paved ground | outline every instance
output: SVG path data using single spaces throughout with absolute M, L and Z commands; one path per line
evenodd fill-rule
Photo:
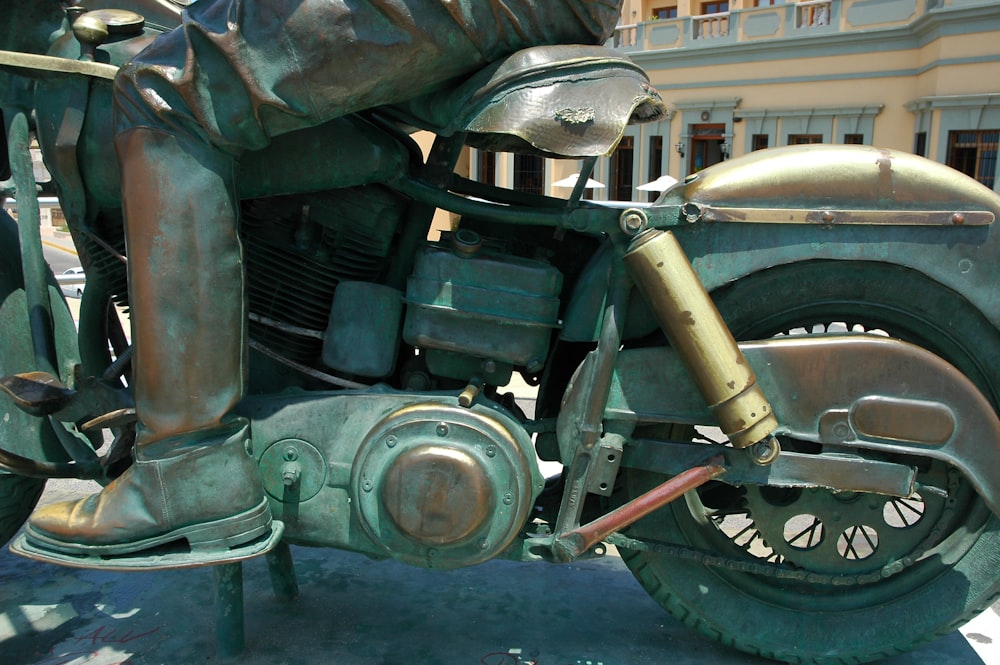
M 238 662 L 247 665 L 659 665 L 762 665 L 770 661 L 747 657 L 706 640 L 669 617 L 639 587 L 617 556 L 565 566 L 495 561 L 473 568 L 447 572 L 427 571 L 337 551 L 292 548 L 301 590 L 298 600 L 283 603 L 274 598 L 263 560 L 245 563 L 246 653 Z M 206 664 L 215 662 L 213 574 L 209 569 L 142 573 L 113 573 L 64 569 L 22 559 L 6 552 L 0 553 L 0 661 L 6 665 Z M 983 620 L 916 652 L 882 661 L 882 665 L 993 665 L 1000 662 L 1000 652 L 990 641 L 1000 636 L 1000 618 L 992 609 Z M 90 491 L 81 484 L 54 483 L 45 500 Z
M 564 566 L 493 561 L 478 567 L 448 572 L 426 571 L 391 562 L 374 562 L 362 556 L 328 550 L 293 548 L 301 596 L 290 603 L 275 600 L 263 560 L 245 564 L 246 630 L 247 652 L 238 662 L 247 665 L 650 665 L 752 665 L 769 662 L 744 656 L 700 637 L 672 619 L 645 594 L 616 556 Z M 142 573 L 114 573 L 65 569 L 21 559 L 4 550 L 0 554 L 0 665 L 191 665 L 215 663 L 213 573 L 208 569 Z M 882 665 L 1000 665 L 1000 619 L 996 607 L 944 639 L 916 652 L 883 661 Z M 87 484 L 52 481 L 43 501 L 80 495 L 94 489 Z

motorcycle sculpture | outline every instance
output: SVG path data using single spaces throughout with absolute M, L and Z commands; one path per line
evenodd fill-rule
M 619 208 L 583 201 L 583 185 L 598 156 L 611 152 L 628 122 L 659 118 L 664 108 L 641 71 L 611 49 L 567 46 L 532 49 L 489 67 L 456 88 L 391 108 L 379 108 L 288 135 L 242 160 L 242 235 L 249 286 L 251 389 L 238 411 L 251 421 L 253 452 L 285 542 L 345 549 L 423 567 L 456 568 L 499 558 L 560 563 L 601 554 L 612 543 L 642 585 L 665 609 L 694 629 L 741 650 L 789 662 L 854 663 L 904 651 L 947 632 L 991 604 L 1000 592 L 1000 298 L 999 196 L 960 173 L 912 155 L 859 146 L 809 146 L 761 151 L 711 167 L 674 186 L 651 205 Z M 130 349 L 116 310 L 127 309 L 126 253 L 111 125 L 110 82 L 118 66 L 179 20 L 179 4 L 168 0 L 96 0 L 53 22 L 44 2 L 26 4 L 6 20 L 0 83 L 18 221 L 0 219 L 0 465 L 0 539 L 10 540 L 30 513 L 48 477 L 109 479 L 126 469 L 135 428 L 129 388 Z M 454 176 L 455 162 L 465 146 L 583 160 L 583 177 L 568 201 L 510 191 Z M 28 143 L 36 135 L 88 277 L 76 329 L 42 254 Z M 515 373 L 538 390 L 533 415 L 526 414 L 505 389 Z M 454 213 L 455 229 L 434 242 L 426 240 L 435 208 Z M 439 137 L 426 161 L 408 135 L 412 128 L 430 129 Z M 169 546 L 151 561 L 104 562 L 109 566 L 171 565 Z M 536 457 L 563 463 L 561 478 L 543 479 Z M 37 556 L 22 539 L 14 550 Z

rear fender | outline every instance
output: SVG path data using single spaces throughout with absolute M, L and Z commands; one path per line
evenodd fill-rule
M 675 232 L 708 291 L 752 273 L 776 265 L 818 259 L 878 261 L 911 268 L 960 293 L 1000 328 L 1000 293 L 995 287 L 1000 277 L 1000 241 L 995 220 L 1000 214 L 1000 195 L 968 177 L 941 164 L 912 155 L 863 146 L 800 146 L 757 152 L 710 168 L 665 193 L 656 204 L 658 211 L 681 210 L 682 219 L 674 219 Z M 659 220 L 666 223 L 671 217 L 669 212 Z
M 704 286 L 711 291 L 746 276 L 777 265 L 816 260 L 884 262 L 910 268 L 961 294 L 1000 329 L 1000 239 L 995 221 L 1000 214 L 1000 195 L 966 176 L 940 164 L 916 156 L 864 146 L 798 146 L 757 152 L 710 167 L 666 191 L 652 207 L 644 209 L 652 226 L 673 230 Z M 575 341 L 596 341 L 603 300 L 591 292 L 607 284 L 596 278 L 581 281 L 570 300 L 564 320 L 563 338 Z M 615 258 L 611 251 L 596 254 L 584 275 L 603 275 Z M 652 317 L 630 314 L 630 321 L 642 322 L 625 330 L 633 338 L 656 329 Z

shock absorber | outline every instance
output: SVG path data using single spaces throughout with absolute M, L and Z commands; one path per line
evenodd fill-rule
M 653 310 L 663 331 L 682 359 L 721 428 L 733 445 L 739 448 L 754 446 L 753 457 L 758 463 L 771 463 L 779 451 L 776 441 L 771 435 L 778 425 L 770 404 L 757 382 L 753 371 L 673 233 L 649 228 L 635 236 L 624 255 L 624 261 L 631 275 Z

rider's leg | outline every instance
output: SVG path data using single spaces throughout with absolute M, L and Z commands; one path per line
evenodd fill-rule
M 227 415 L 243 393 L 245 373 L 245 309 L 242 295 L 243 269 L 233 195 L 233 158 L 204 142 L 141 126 L 121 133 L 116 140 L 121 166 L 127 237 L 133 353 L 133 382 L 140 425 L 135 447 L 135 464 L 99 494 L 80 501 L 56 504 L 39 509 L 31 518 L 26 534 L 34 543 L 65 552 L 124 554 L 183 537 L 195 548 L 236 546 L 268 532 L 271 520 L 254 460 L 249 454 L 247 422 Z

